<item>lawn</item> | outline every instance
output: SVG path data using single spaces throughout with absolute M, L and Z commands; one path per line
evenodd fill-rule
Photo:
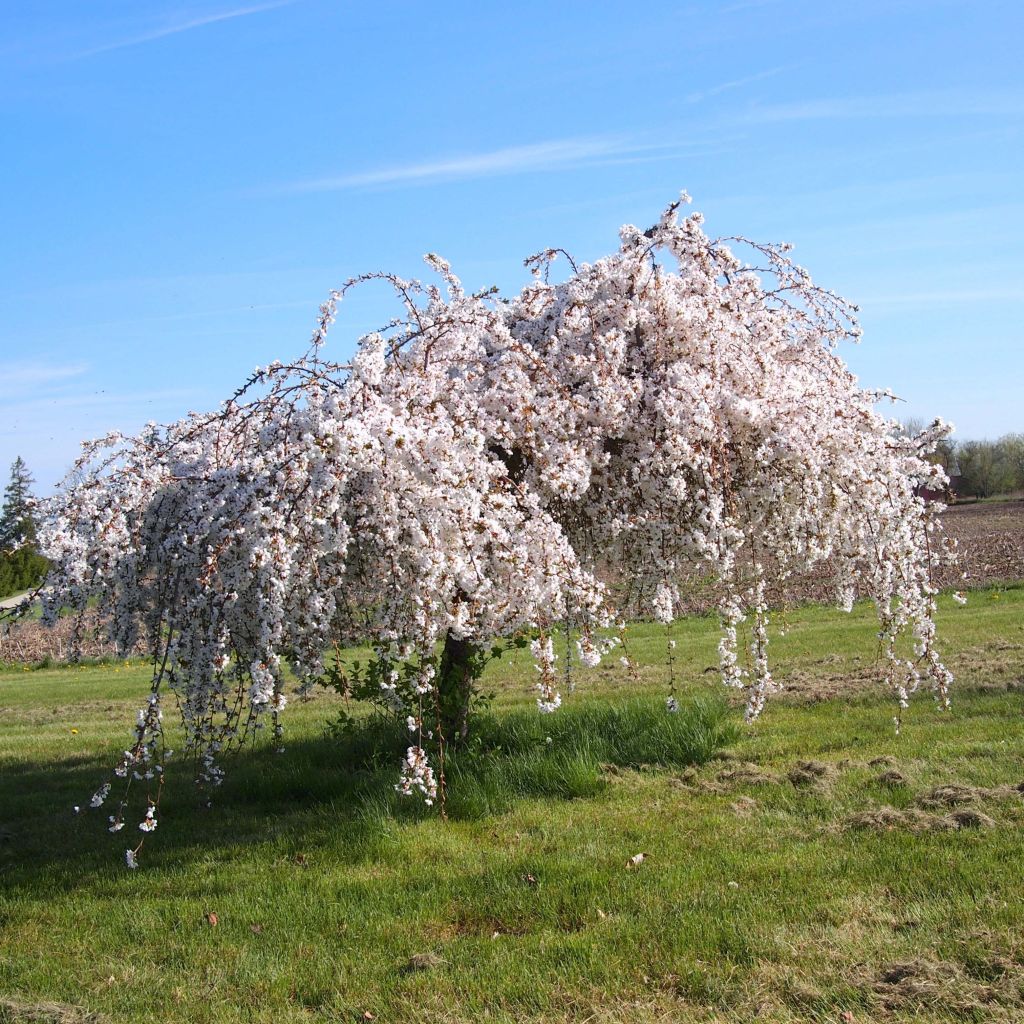
M 73 812 L 108 774 L 147 689 L 147 671 L 138 665 L 0 672 L 0 1021 L 205 1021 L 213 1022 L 462 1021 L 1012 1021 L 1024 1015 L 1024 908 L 1020 880 L 1024 808 L 1024 588 L 976 591 L 964 609 L 940 599 L 940 631 L 958 681 L 952 714 L 938 713 L 929 695 L 916 697 L 896 736 L 892 702 L 875 681 L 874 622 L 867 607 L 848 615 L 812 606 L 789 614 L 789 633 L 772 645 L 775 663 L 789 690 L 750 728 L 712 680 L 718 629 L 711 619 L 690 618 L 673 626 L 682 714 L 667 716 L 664 629 L 636 625 L 628 643 L 640 677 L 632 681 L 616 660 L 580 676 L 578 689 L 554 717 L 530 711 L 531 670 L 520 652 L 492 666 L 486 680 L 497 696 L 482 727 L 486 749 L 453 765 L 450 820 L 398 802 L 392 757 L 372 758 L 365 731 L 330 732 L 341 705 L 336 695 L 289 707 L 286 752 L 259 749 L 235 759 L 211 809 L 192 790 L 183 764 L 169 781 L 158 831 L 147 841 L 138 872 L 124 868 L 122 837 L 106 833 L 104 812 Z

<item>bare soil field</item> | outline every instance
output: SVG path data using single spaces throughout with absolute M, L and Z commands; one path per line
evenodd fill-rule
M 967 572 L 967 577 L 962 582 L 971 588 L 1024 578 L 1024 498 L 998 501 L 986 501 L 951 505 L 943 514 L 942 519 L 948 535 L 958 541 L 960 555 L 960 568 L 946 570 L 940 586 L 957 586 L 959 572 Z
M 946 534 L 957 542 L 957 563 L 940 566 L 932 580 L 940 590 L 974 589 L 1024 580 L 1024 498 L 961 503 L 947 507 L 941 517 Z M 770 603 L 776 607 L 792 607 L 807 603 L 834 604 L 837 589 L 835 573 L 827 563 L 808 575 L 791 577 L 782 588 L 769 589 Z M 681 615 L 704 614 L 714 610 L 721 595 L 719 587 L 712 581 L 693 575 L 680 580 L 682 590 Z

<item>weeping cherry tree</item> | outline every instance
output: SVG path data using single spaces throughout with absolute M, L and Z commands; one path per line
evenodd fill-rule
M 571 630 L 573 660 L 592 667 L 611 651 L 631 666 L 622 626 L 628 614 L 674 619 L 682 574 L 696 572 L 715 583 L 722 682 L 747 691 L 747 718 L 754 719 L 776 688 L 768 661 L 769 609 L 790 579 L 808 572 L 827 573 L 842 609 L 867 596 L 877 607 L 884 672 L 902 707 L 924 680 L 946 707 L 951 676 L 936 653 L 931 568 L 947 551 L 935 513 L 914 491 L 942 486 L 942 471 L 925 457 L 950 431 L 940 422 L 909 438 L 875 410 L 882 393 L 862 389 L 837 353 L 839 343 L 859 338 L 855 306 L 816 285 L 780 246 L 708 237 L 697 212 L 681 218 L 674 202 L 650 231 L 625 226 L 617 253 L 578 267 L 561 249 L 527 259 L 533 278 L 516 297 L 467 293 L 443 259 L 427 256 L 436 285 L 379 273 L 350 281 L 324 304 L 306 356 L 260 369 L 218 411 L 87 443 L 69 479 L 41 509 L 40 548 L 52 563 L 45 613 L 97 604 L 113 638 L 127 651 L 142 643 L 153 658 L 152 691 L 114 774 L 121 780 L 110 830 L 124 828 L 132 785 L 145 792 L 140 829 L 156 828 L 164 763 L 162 706 L 173 699 L 201 781 L 219 783 L 223 754 L 266 729 L 279 745 L 288 693 L 346 679 L 334 652 L 351 643 L 371 643 L 375 658 L 366 678 L 409 726 L 409 747 L 396 784 L 402 793 L 443 801 L 444 752 L 466 739 L 480 670 L 496 642 L 518 637 L 532 649 L 538 710 L 554 713 L 563 699 L 554 632 Z M 361 338 L 352 361 L 336 363 L 326 357 L 326 335 L 348 289 L 376 279 L 393 288 L 399 312 L 383 329 Z M 572 272 L 553 282 L 551 265 L 564 255 Z M 112 788 L 104 783 L 91 802 L 101 806 Z

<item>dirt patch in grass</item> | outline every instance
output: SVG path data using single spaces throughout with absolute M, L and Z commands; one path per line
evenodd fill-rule
M 780 784 L 783 780 L 778 774 L 765 769 L 753 762 L 734 762 L 716 772 L 713 778 L 702 778 L 699 771 L 695 769 L 689 769 L 670 781 L 679 788 L 717 794 L 728 793 L 737 786 L 767 786 Z
M 827 791 L 842 769 L 853 767 L 853 762 L 846 761 L 839 765 L 815 760 L 801 760 L 781 775 L 754 762 L 734 762 L 716 772 L 713 778 L 702 778 L 699 770 L 691 769 L 672 780 L 673 784 L 679 787 L 706 793 L 725 794 L 738 787 L 747 786 L 763 787 L 783 785 L 788 782 L 797 788 L 818 792 Z
M 980 980 L 959 963 L 916 958 L 887 964 L 869 984 L 875 1001 L 884 1009 L 893 1012 L 903 1012 L 935 1007 L 965 1015 L 976 1015 L 986 1019 L 1020 1019 L 1015 1015 L 1024 1004 L 1024 973 L 1019 966 L 999 958 L 1005 965 L 1001 973 L 990 979 Z
M 901 810 L 888 805 L 883 805 L 867 810 L 853 813 L 844 820 L 847 828 L 880 831 L 904 830 L 919 832 L 942 828 L 941 817 L 917 809 Z
M 868 830 L 872 831 L 947 832 L 996 828 L 998 822 L 981 808 L 987 802 L 1024 799 L 1024 783 L 987 788 L 952 782 L 935 786 L 917 795 L 908 807 L 900 808 L 885 804 L 850 813 L 826 827 L 826 831 Z M 690 769 L 672 781 L 674 785 L 696 792 L 726 795 L 738 787 L 792 785 L 797 791 L 813 795 L 830 795 L 844 771 L 870 767 L 887 769 L 877 776 L 877 782 L 894 790 L 904 789 L 911 783 L 890 755 L 873 758 L 869 763 L 847 760 L 834 763 L 810 759 L 797 761 L 789 770 L 778 774 L 753 762 L 732 761 L 710 778 L 702 778 L 699 769 Z M 737 818 L 751 818 L 760 808 L 757 801 L 745 794 L 731 801 L 728 808 Z
M 873 693 L 881 696 L 890 693 L 884 681 L 881 668 L 873 664 L 859 667 L 855 665 L 839 671 L 829 671 L 821 667 L 788 669 L 783 679 L 784 690 L 775 699 L 796 703 L 809 704 Z M 1010 655 L 994 650 L 994 644 L 951 651 L 945 662 L 957 678 L 957 688 L 975 691 L 1024 691 L 1024 651 Z
M 952 807 L 978 800 L 984 791 L 972 786 L 953 783 L 935 787 L 927 793 L 918 797 L 915 801 L 919 806 L 928 808 Z
M 414 953 L 400 969 L 401 973 L 407 974 L 434 969 L 448 963 L 448 961 L 432 952 Z
M 716 776 L 716 781 L 727 786 L 740 785 L 772 785 L 777 784 L 781 781 L 777 775 L 752 762 L 744 762 L 719 771 Z
M 889 755 L 883 755 L 871 759 L 868 763 L 869 767 L 879 767 L 898 768 L 898 761 L 893 757 Z
M 884 684 L 877 666 L 873 664 L 859 667 L 855 664 L 838 670 L 829 670 L 818 663 L 809 669 L 793 668 L 787 670 L 782 680 L 784 689 L 779 696 L 786 700 L 812 704 L 845 696 L 860 695 L 873 689 L 880 693 L 884 691 Z
M 740 796 L 738 799 L 730 804 L 730 810 L 739 817 L 751 817 L 758 809 L 757 801 L 747 796 Z
M 107 1017 L 72 1005 L 49 1002 L 30 1002 L 0 997 L 0 1024 L 105 1024 Z
M 855 813 L 846 817 L 846 826 L 851 829 L 863 829 L 879 831 L 905 830 L 914 832 L 937 831 L 949 831 L 993 828 L 998 823 L 992 818 L 975 808 L 960 808 L 945 815 L 936 814 L 916 808 L 902 810 L 886 805 Z
M 956 783 L 946 783 L 934 787 L 916 796 L 909 807 L 901 809 L 886 805 L 874 807 L 848 815 L 844 822 L 846 828 L 885 831 L 900 829 L 917 832 L 928 831 L 945 831 L 994 828 L 998 822 L 977 806 L 986 802 L 1015 801 L 1024 796 L 1024 782 L 1019 786 L 1006 785 L 988 788 Z M 896 769 L 890 769 L 878 779 L 885 782 L 889 776 L 899 776 L 899 785 L 906 785 L 906 779 Z M 888 764 L 892 759 L 877 758 L 870 764 Z
M 960 829 L 973 828 L 991 828 L 996 826 L 995 820 L 982 812 L 972 808 L 960 808 L 943 817 L 942 821 L 949 826 Z
M 466 913 L 459 912 L 450 926 L 450 933 L 455 937 L 476 936 L 496 939 L 502 936 L 525 936 L 542 927 L 539 921 L 530 922 L 523 919 L 515 920 L 507 920 L 494 915 Z M 585 926 L 584 922 L 573 920 L 563 930 L 569 932 L 581 931 Z
M 797 787 L 811 787 L 824 788 L 836 776 L 837 772 L 836 766 L 816 760 L 801 760 L 789 771 L 787 777 L 792 784 Z
M 960 806 L 987 800 L 1005 800 L 1024 796 L 1023 783 L 1017 787 L 1006 785 L 992 788 L 978 787 L 954 783 L 934 787 L 926 793 L 918 796 L 914 801 L 917 806 L 928 809 L 937 809 Z

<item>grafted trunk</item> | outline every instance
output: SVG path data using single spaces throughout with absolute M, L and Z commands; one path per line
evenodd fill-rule
M 468 733 L 470 707 L 479 670 L 478 663 L 479 646 L 469 641 L 457 638 L 450 631 L 446 636 L 440 662 L 438 686 L 442 724 L 446 741 L 456 745 L 465 739 Z

